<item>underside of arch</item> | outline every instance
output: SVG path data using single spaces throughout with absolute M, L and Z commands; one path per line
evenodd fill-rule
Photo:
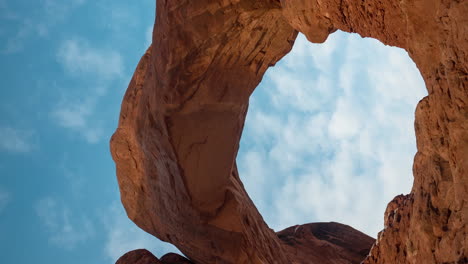
M 378 39 L 385 44 L 404 48 L 417 65 L 425 81 L 429 95 L 418 103 L 415 125 L 418 151 L 413 162 L 414 185 L 410 194 L 397 197 L 389 203 L 385 216 L 385 226 L 364 263 L 466 263 L 468 256 L 468 151 L 467 24 L 468 4 L 464 1 L 428 0 L 379 1 L 315 0 L 212 0 L 180 1 L 158 0 L 153 43 L 139 63 L 122 103 L 119 125 L 111 141 L 111 151 L 116 164 L 122 202 L 130 219 L 147 232 L 178 247 L 193 263 L 253 263 L 339 263 L 338 249 L 331 249 L 322 260 L 305 257 L 267 226 L 246 192 L 239 177 L 235 162 L 250 95 L 261 80 L 266 70 L 290 51 L 298 32 L 304 33 L 311 42 L 323 42 L 333 31 L 340 30 Z M 343 230 L 333 225 L 334 230 Z

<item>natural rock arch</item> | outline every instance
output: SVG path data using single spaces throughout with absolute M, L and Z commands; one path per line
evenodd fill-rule
M 250 95 L 261 80 L 266 70 L 290 51 L 298 31 L 304 33 L 311 42 L 323 42 L 332 31 L 341 30 L 375 38 L 388 45 L 405 48 L 420 70 L 430 94 L 418 103 L 415 125 L 418 151 L 414 161 L 414 185 L 410 195 L 397 197 L 389 204 L 385 217 L 385 227 L 365 263 L 462 263 L 467 260 L 468 233 L 468 90 L 466 86 L 467 72 L 467 21 L 468 5 L 465 1 L 429 0 L 378 1 L 310 0 L 223 0 L 174 1 L 158 0 L 153 44 L 140 61 L 123 101 L 119 126 L 111 141 L 111 149 L 116 165 L 122 200 L 128 215 L 139 227 L 161 239 L 173 243 L 195 263 L 301 263 L 296 254 L 289 250 L 265 223 L 245 191 L 237 173 L 235 160 Z

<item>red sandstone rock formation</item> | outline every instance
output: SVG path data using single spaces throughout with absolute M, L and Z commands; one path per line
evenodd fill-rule
M 294 263 L 307 264 L 311 263 L 330 264 L 341 264 L 360 263 L 368 254 L 371 247 L 376 240 L 346 225 L 331 222 L 333 223 L 314 223 L 290 227 L 277 233 L 279 238 L 284 242 L 283 246 L 288 254 L 289 259 L 294 260 Z
M 160 260 L 147 250 L 143 249 L 134 250 L 129 252 L 125 254 L 117 260 L 116 264 L 193 264 L 189 260 L 179 255 L 174 253 L 170 253 L 163 256 Z
M 153 254 L 148 251 L 144 249 L 140 249 L 138 250 L 134 250 L 129 252 L 125 254 L 117 260 L 116 264 L 162 264 L 162 262 L 157 259 Z
M 237 173 L 235 159 L 247 109 L 249 96 L 261 80 L 266 70 L 290 51 L 298 31 L 304 33 L 311 42 L 322 42 L 335 30 L 359 33 L 362 37 L 373 37 L 388 45 L 404 48 L 417 65 L 425 81 L 429 94 L 417 105 L 415 125 L 418 151 L 414 161 L 414 186 L 409 196 L 398 197 L 390 203 L 385 216 L 386 225 L 364 263 L 466 263 L 468 256 L 468 152 L 467 24 L 468 2 L 461 0 L 346 1 L 342 0 L 212 0 L 180 1 L 158 0 L 153 44 L 140 61 L 123 101 L 119 125 L 111 141 L 111 149 L 116 165 L 122 200 L 128 215 L 139 227 L 161 239 L 175 245 L 194 262 L 206 264 L 217 263 L 302 263 L 276 235 L 266 224 L 245 191 Z
M 188 260 L 186 258 L 174 253 L 168 253 L 161 258 L 161 261 L 165 264 L 191 264 L 193 263 Z

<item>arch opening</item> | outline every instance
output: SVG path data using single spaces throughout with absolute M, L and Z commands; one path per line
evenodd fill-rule
M 263 80 L 250 98 L 249 108 L 237 158 L 239 173 L 249 195 L 270 227 L 277 231 L 296 225 L 312 222 L 325 222 L 334 221 L 349 225 L 375 238 L 384 227 L 384 213 L 388 203 L 397 195 L 410 193 L 413 182 L 412 166 L 416 148 L 414 125 L 414 114 L 418 101 L 427 95 L 424 82 L 418 69 L 405 50 L 384 45 L 376 39 L 362 38 L 356 34 L 337 31 L 329 36 L 324 44 L 312 44 L 300 33 L 291 52 L 276 65 L 267 71 Z

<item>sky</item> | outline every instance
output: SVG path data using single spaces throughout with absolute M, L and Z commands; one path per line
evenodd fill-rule
M 37 0 L 0 0 L 0 84 L 2 92 L 0 100 L 0 252 L 2 263 L 60 263 L 75 264 L 112 263 L 125 252 L 139 248 L 147 248 L 158 256 L 176 249 L 137 228 L 126 216 L 120 200 L 114 165 L 109 152 L 109 139 L 116 127 L 122 98 L 138 61 L 150 43 L 155 6 L 154 0 L 142 0 L 136 3 L 119 0 Z M 321 221 L 335 221 L 348 224 L 374 237 L 383 227 L 383 214 L 387 203 L 396 195 L 410 192 L 412 182 L 411 165 L 416 150 L 413 124 L 415 106 L 426 94 L 423 81 L 416 67 L 404 50 L 386 46 L 375 40 L 362 38 L 355 34 L 336 32 L 323 44 L 309 44 L 301 34 L 298 38 L 292 52 L 268 72 L 252 96 L 237 161 L 241 177 L 247 190 L 268 224 L 277 231 L 293 225 Z

